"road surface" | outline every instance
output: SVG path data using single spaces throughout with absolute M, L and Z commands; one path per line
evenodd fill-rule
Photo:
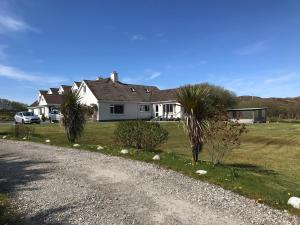
M 57 147 L 27 142 L 19 142 L 0 140 L 0 191 L 8 193 L 12 200 L 12 205 L 21 216 L 22 224 L 48 224 L 52 225 L 63 224 L 135 224 L 168 225 L 182 224 L 191 225 L 198 224 L 221 225 L 268 224 L 273 225 L 300 224 L 298 219 L 286 213 L 275 210 L 261 204 L 257 204 L 254 200 L 250 200 L 216 186 L 192 179 L 175 172 L 162 169 L 155 165 L 91 152 Z

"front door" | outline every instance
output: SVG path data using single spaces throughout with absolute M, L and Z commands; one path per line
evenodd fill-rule
M 159 106 L 157 105 L 155 105 L 155 117 L 158 117 L 159 115 Z

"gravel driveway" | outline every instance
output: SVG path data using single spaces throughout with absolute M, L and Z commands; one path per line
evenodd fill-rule
M 141 162 L 108 156 L 102 154 L 25 142 L 17 142 L 0 140 L 0 189 L 9 193 L 12 198 L 13 205 L 22 216 L 22 224 L 49 224 L 53 225 L 62 224 L 151 224 L 155 225 L 162 224 L 185 224 L 189 225 L 198 224 L 238 225 L 249 224 L 279 225 L 292 224 L 300 224 L 300 220 L 288 214 L 267 207 L 216 186 L 192 179 L 172 171 L 161 169 L 157 166 Z

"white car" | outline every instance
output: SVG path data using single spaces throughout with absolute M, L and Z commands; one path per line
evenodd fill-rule
M 59 122 L 61 118 L 61 115 L 59 110 L 55 109 L 53 109 L 49 114 L 49 121 L 52 122 Z
M 41 122 L 39 117 L 32 112 L 18 112 L 14 117 L 16 125 L 18 123 L 35 123 L 39 124 Z

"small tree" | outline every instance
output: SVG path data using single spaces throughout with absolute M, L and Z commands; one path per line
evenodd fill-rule
M 87 113 L 86 107 L 82 104 L 80 103 L 80 99 L 78 95 L 75 93 L 70 92 L 64 95 L 64 100 L 61 106 L 61 112 L 63 116 L 62 121 L 63 126 L 64 126 L 68 141 L 72 143 L 73 143 L 80 137 L 83 132 L 85 123 L 86 123 L 86 111 Z
M 183 121 L 185 129 L 191 145 L 192 153 L 192 158 L 194 163 L 198 161 L 199 152 L 201 152 L 205 141 L 205 132 L 208 124 L 208 120 L 212 118 L 216 115 L 224 111 L 228 107 L 232 107 L 236 103 L 236 99 L 235 94 L 219 86 L 211 85 L 207 83 L 202 84 L 192 85 L 187 85 L 180 88 L 177 92 L 177 99 L 178 101 L 184 109 Z
M 224 120 L 224 117 L 217 117 L 209 121 L 206 131 L 206 137 L 205 144 L 212 162 L 215 165 L 221 163 L 225 156 L 240 145 L 240 140 L 241 136 L 246 130 L 245 125 L 240 124 L 236 122 L 228 122 Z

